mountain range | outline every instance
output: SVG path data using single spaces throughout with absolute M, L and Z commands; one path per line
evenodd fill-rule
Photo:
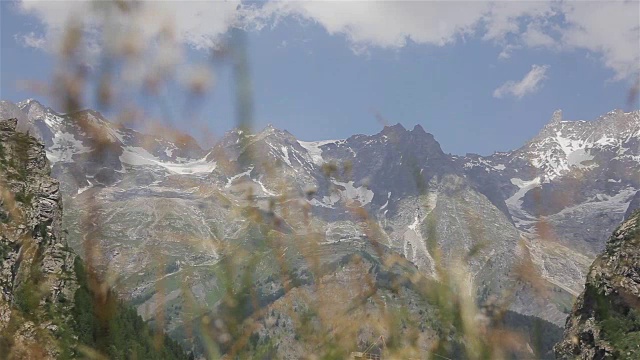
M 176 131 L 142 132 L 116 124 L 91 109 L 63 115 L 32 99 L 16 104 L 4 101 L 0 105 L 0 118 L 18 118 L 18 127 L 43 141 L 53 176 L 60 181 L 66 210 L 63 220 L 70 245 L 85 258 L 93 258 L 144 318 L 154 322 L 162 312 L 165 329 L 177 337 L 185 336 L 185 324 L 221 304 L 220 269 L 224 248 L 229 246 L 262 251 L 252 235 L 255 230 L 237 211 L 248 208 L 290 239 L 311 234 L 318 238 L 318 247 L 294 251 L 288 247 L 283 250 L 297 266 L 298 275 L 304 277 L 303 253 L 309 250 L 327 264 L 359 252 L 376 253 L 371 241 L 404 258 L 429 277 L 438 279 L 438 262 L 451 265 L 463 254 L 474 254 L 466 259 L 479 303 L 510 293 L 509 309 L 562 326 L 574 300 L 583 289 L 588 268 L 614 228 L 640 204 L 640 111 L 626 112 L 615 110 L 589 121 L 567 121 L 557 110 L 539 134 L 518 149 L 485 156 L 474 154 L 459 156 L 444 153 L 436 139 L 418 124 L 410 131 L 399 124 L 384 127 L 377 135 L 355 135 L 343 140 L 299 141 L 289 132 L 269 126 L 254 134 L 237 128 L 228 132 L 210 149 L 202 149 L 190 135 Z M 273 270 L 266 259 L 259 280 L 264 297 L 273 303 L 284 295 L 283 286 L 272 280 Z M 540 281 L 526 282 L 520 270 L 525 262 Z M 198 310 L 184 308 L 188 298 Z

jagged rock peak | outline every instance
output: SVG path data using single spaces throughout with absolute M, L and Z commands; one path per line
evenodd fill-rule
M 42 106 L 42 104 L 38 101 L 33 98 L 28 98 L 28 99 L 21 101 L 17 103 L 17 106 L 21 107 L 33 104 L 36 104 Z
M 394 125 L 390 126 L 388 125 L 384 126 L 383 130 L 382 131 L 383 134 L 388 133 L 395 133 L 406 132 L 406 130 L 402 124 L 401 123 L 397 123 Z
M 413 129 L 410 133 L 414 138 L 421 139 L 424 141 L 435 142 L 437 143 L 434 136 L 430 133 L 425 131 L 423 127 L 421 125 L 417 124 L 418 125 L 415 125 Z M 439 147 L 439 142 L 438 145 Z
M 413 129 L 412 132 L 419 133 L 425 133 L 426 135 L 426 132 L 423 127 L 419 124 L 416 124 Z
M 31 111 L 36 112 L 40 114 L 43 114 L 47 112 L 47 110 L 51 111 L 51 109 L 45 106 L 40 102 L 32 98 L 23 101 L 17 102 L 16 106 L 26 113 L 29 113 Z
M 283 137 L 293 141 L 296 140 L 294 136 L 286 130 L 282 130 L 274 126 L 274 125 L 270 123 L 260 131 L 261 132 L 256 133 L 257 139 L 262 139 L 262 138 L 274 136 L 279 137 Z M 237 133 L 238 133 L 238 130 L 233 130 Z M 248 134 L 243 134 L 246 135 Z
M 388 125 L 383 128 L 379 135 L 387 135 L 404 136 L 408 135 L 420 138 L 424 137 L 428 137 L 433 139 L 433 135 L 427 133 L 421 125 L 417 124 L 414 126 L 412 130 L 408 130 L 400 123 L 390 126 Z
M 53 110 L 45 106 L 40 102 L 34 99 L 27 99 L 29 100 L 22 101 L 16 104 L 16 105 L 26 113 L 33 111 L 40 113 L 44 113 L 48 111 L 52 111 Z
M 272 123 L 268 123 L 264 128 L 257 133 L 258 134 L 277 133 L 284 133 L 287 131 L 281 130 L 273 125 Z
M 564 339 L 554 347 L 557 359 L 596 359 L 615 358 L 636 359 L 640 358 L 640 330 L 637 325 L 640 321 L 640 211 L 636 211 L 625 221 L 618 228 L 608 240 L 605 251 L 592 263 L 586 282 L 585 289 L 576 302 L 571 313 L 566 321 Z
M 559 109 L 554 111 L 552 116 L 551 119 L 550 124 L 555 124 L 559 123 L 563 121 L 563 113 L 561 109 Z

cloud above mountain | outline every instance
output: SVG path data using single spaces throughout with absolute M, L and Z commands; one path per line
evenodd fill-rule
M 515 81 L 511 80 L 506 82 L 498 88 L 494 90 L 493 95 L 496 98 L 503 98 L 508 96 L 512 96 L 519 99 L 525 96 L 525 95 L 534 93 L 542 87 L 543 82 L 547 77 L 546 73 L 549 68 L 549 65 L 536 65 L 534 64 L 529 72 L 519 81 Z
M 640 20 L 637 15 L 640 8 L 640 1 L 593 2 L 552 2 L 548 1 L 496 2 L 475 1 L 462 3 L 458 2 L 385 1 L 369 2 L 339 1 L 272 1 L 261 4 L 244 4 L 239 1 L 182 2 L 172 1 L 154 1 L 128 4 L 127 16 L 119 17 L 103 2 L 50 2 L 23 0 L 19 4 L 21 10 L 38 18 L 44 25 L 39 37 L 32 33 L 17 35 L 24 45 L 41 48 L 58 44 L 68 20 L 81 14 L 90 39 L 94 36 L 94 42 L 106 46 L 96 35 L 104 28 L 112 39 L 121 29 L 113 24 L 124 25 L 129 17 L 136 19 L 133 26 L 142 44 L 170 29 L 176 40 L 197 49 L 210 49 L 230 27 L 241 27 L 254 30 L 273 25 L 286 18 L 292 18 L 321 25 L 329 34 L 343 36 L 355 53 L 365 53 L 371 48 L 401 49 L 409 43 L 437 46 L 464 44 L 467 39 L 477 38 L 500 48 L 499 58 L 505 60 L 518 50 L 529 48 L 539 48 L 557 51 L 586 51 L 612 71 L 614 80 L 625 80 L 638 73 L 640 58 Z

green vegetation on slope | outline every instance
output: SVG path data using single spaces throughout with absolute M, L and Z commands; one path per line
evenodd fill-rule
M 592 286 L 588 285 L 587 292 L 592 299 L 597 303 L 596 308 L 596 319 L 600 320 L 600 325 L 602 330 L 601 335 L 604 340 L 611 344 L 615 355 L 621 358 L 632 353 L 637 353 L 640 347 L 640 311 L 629 306 L 622 301 L 617 301 L 600 293 Z
M 606 249 L 591 265 L 584 292 L 578 299 L 568 320 L 563 340 L 555 346 L 556 357 L 564 359 L 581 358 L 595 358 L 638 359 L 640 354 L 640 296 L 638 295 L 640 267 L 640 211 L 636 211 L 620 225 L 607 242 Z
M 74 267 L 78 280 L 79 287 L 74 296 L 75 304 L 73 311 L 74 326 L 79 338 L 79 342 L 91 349 L 106 355 L 111 359 L 188 359 L 179 344 L 160 332 L 152 330 L 136 312 L 133 308 L 129 307 L 118 299 L 113 292 L 108 291 L 104 296 L 100 296 L 90 289 L 88 275 L 80 259 L 76 258 Z

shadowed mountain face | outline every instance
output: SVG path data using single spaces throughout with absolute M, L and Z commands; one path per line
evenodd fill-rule
M 101 265 L 118 275 L 122 294 L 135 302 L 141 315 L 153 320 L 160 305 L 168 310 L 165 327 L 170 331 L 182 332 L 184 297 L 188 297 L 203 308 L 214 308 L 221 298 L 218 270 L 222 243 L 261 251 L 251 235 L 267 231 L 249 226 L 237 209 L 276 227 L 277 231 L 291 238 L 312 233 L 319 241 L 313 250 L 324 262 L 361 251 L 373 239 L 388 251 L 399 253 L 427 275 L 437 277 L 436 264 L 439 257 L 446 266 L 471 253 L 468 260 L 478 299 L 500 298 L 508 291 L 514 291 L 510 309 L 562 325 L 574 298 L 582 291 L 587 268 L 604 245 L 604 240 L 637 201 L 639 173 L 640 112 L 612 112 L 592 121 L 564 121 L 559 111 L 537 136 L 518 150 L 486 156 L 444 154 L 435 138 L 418 126 L 409 131 L 400 125 L 388 126 L 376 135 L 356 135 L 344 140 L 301 142 L 289 133 L 270 126 L 255 134 L 231 130 L 209 151 L 203 150 L 188 136 L 147 135 L 115 125 L 90 110 L 64 116 L 31 100 L 18 104 L 2 103 L 2 112 L 21 115 L 23 126 L 42 139 L 53 167 L 53 175 L 61 181 L 67 209 L 64 220 L 72 246 L 82 251 L 88 241 L 97 241 Z M 529 271 L 543 280 L 534 286 L 519 278 L 522 262 L 530 265 Z M 268 278 L 276 269 L 263 270 L 264 289 L 268 289 Z M 300 272 L 309 264 L 299 261 Z

